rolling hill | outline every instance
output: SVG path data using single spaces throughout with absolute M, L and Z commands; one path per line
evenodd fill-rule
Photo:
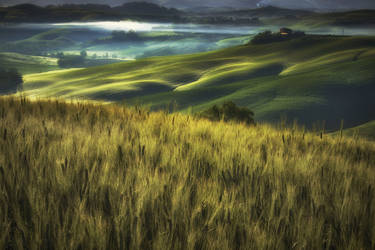
M 24 87 L 26 95 L 46 97 L 59 96 L 67 98 L 83 97 L 93 99 L 120 102 L 148 104 L 152 109 L 163 108 L 170 103 L 176 101 L 180 111 L 187 111 L 192 106 L 193 112 L 201 110 L 213 104 L 220 103 L 226 100 L 232 100 L 255 111 L 255 118 L 259 121 L 278 121 L 282 115 L 292 119 L 296 118 L 299 122 L 310 126 L 315 122 L 324 120 L 328 129 L 338 129 L 341 119 L 345 119 L 345 127 L 352 127 L 375 119 L 375 113 L 368 108 L 375 105 L 373 95 L 375 88 L 375 37 L 365 37 L 305 36 L 306 37 L 283 42 L 261 45 L 245 45 L 217 51 L 198 54 L 148 58 L 130 62 L 85 69 L 73 69 L 37 74 L 26 75 Z
M 344 26 L 348 27 L 353 26 L 366 27 L 375 25 L 375 10 L 371 9 L 367 10 L 356 10 L 344 12 L 332 13 L 327 13 L 317 14 L 309 17 L 307 22 L 314 23 L 316 25 L 324 20 L 325 22 L 321 24 L 339 26 Z
M 265 6 L 267 7 L 263 7 L 252 9 L 246 9 L 221 12 L 215 13 L 220 15 L 229 16 L 227 15 L 232 16 L 257 17 L 261 18 L 282 17 L 291 16 L 298 17 L 307 16 L 315 14 L 316 13 L 311 11 L 305 10 L 291 9 L 283 8 L 272 6 Z
M 77 29 L 57 28 L 41 32 L 25 39 L 14 41 L 4 43 L 0 45 L 0 51 L 9 52 L 13 52 L 25 54 L 30 54 L 35 55 L 53 51 L 53 52 L 69 49 L 80 49 L 80 45 L 91 41 L 101 36 L 104 32 L 81 29 Z M 23 29 L 18 32 L 23 32 Z
M 57 59 L 48 57 L 34 56 L 25 55 L 17 53 L 0 52 L 0 68 L 7 69 L 17 69 L 20 73 L 24 74 L 37 73 L 53 70 L 59 69 L 57 63 Z

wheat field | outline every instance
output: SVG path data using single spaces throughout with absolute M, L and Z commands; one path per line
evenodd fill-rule
M 375 143 L 359 138 L 305 131 L 297 126 L 288 127 L 260 124 L 256 126 L 203 120 L 187 114 L 148 111 L 142 108 L 79 101 L 45 100 L 32 100 L 21 97 L 0 97 L 0 249 L 375 249 Z

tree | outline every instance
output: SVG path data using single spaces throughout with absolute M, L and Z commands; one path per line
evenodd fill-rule
M 23 78 L 21 74 L 15 69 L 11 69 L 7 70 L 3 69 L 0 69 L 0 93 L 4 94 L 8 94 L 18 92 L 16 91 L 22 90 L 23 86 Z
M 254 119 L 253 118 L 254 114 L 251 110 L 246 107 L 241 107 L 237 106 L 234 102 L 230 101 L 229 101 L 222 103 L 222 106 L 219 106 L 215 105 L 208 109 L 200 113 L 199 116 L 203 118 L 206 118 L 213 121 L 217 121 L 221 120 L 228 121 L 243 122 L 249 125 L 254 125 L 255 123 Z
M 60 59 L 64 57 L 64 53 L 63 52 L 59 52 L 56 54 L 57 58 L 61 58 Z
M 83 50 L 80 52 L 80 56 L 83 57 L 87 57 L 87 52 L 84 50 Z
M 252 44 L 263 44 L 270 43 L 278 41 L 279 41 L 283 38 L 278 34 L 276 33 L 272 33 L 272 32 L 268 30 L 263 32 L 262 32 L 256 35 L 251 41 Z

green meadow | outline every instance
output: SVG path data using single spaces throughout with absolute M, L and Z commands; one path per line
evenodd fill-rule
M 311 126 L 320 120 L 328 129 L 334 130 L 339 128 L 342 119 L 347 127 L 353 127 L 375 119 L 374 114 L 368 107 L 375 105 L 375 99 L 373 98 L 375 74 L 374 69 L 375 37 L 361 37 L 315 36 L 310 35 L 305 37 L 277 43 L 254 45 L 244 45 L 216 51 L 194 54 L 140 59 L 135 61 L 82 69 L 72 69 L 36 74 L 25 75 L 24 93 L 29 96 L 74 98 L 81 98 L 146 105 L 153 110 L 163 108 L 172 103 L 177 103 L 177 110 L 184 112 L 197 112 L 227 100 L 231 100 L 254 111 L 256 120 L 261 121 L 280 121 L 280 115 L 290 120 L 297 119 L 299 123 Z

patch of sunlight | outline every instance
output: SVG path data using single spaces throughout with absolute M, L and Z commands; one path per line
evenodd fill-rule
M 24 79 L 28 79 L 39 78 L 53 75 L 56 76 L 56 74 L 61 74 L 76 71 L 83 69 L 81 68 L 74 68 L 72 69 L 62 69 L 54 70 L 46 72 L 38 73 L 28 74 L 24 75 Z
M 86 27 L 102 29 L 108 30 L 112 30 L 131 31 L 131 30 L 136 31 L 151 31 L 156 28 L 160 26 L 160 24 L 154 23 L 150 23 L 131 21 L 103 21 L 101 22 L 83 22 L 61 23 L 56 23 L 52 25 L 57 26 L 74 26 L 78 27 L 82 26 Z
M 277 110 L 283 111 L 287 110 L 291 108 L 293 109 L 297 108 L 302 110 L 305 107 L 318 104 L 323 104 L 327 101 L 325 99 L 313 96 L 278 96 L 266 103 L 264 105 L 257 108 L 257 112 L 258 114 L 265 113 L 272 111 L 272 112 L 279 111 Z
M 323 67 L 328 65 L 340 63 L 341 62 L 352 61 L 356 55 L 362 51 L 361 49 L 357 49 L 353 50 L 349 50 L 341 52 L 338 52 L 319 57 L 305 62 L 298 63 L 285 69 L 285 70 L 280 73 L 281 76 L 286 76 L 292 74 L 301 73 L 315 69 L 319 67 Z
M 234 83 L 240 81 L 251 79 L 255 77 L 261 77 L 257 75 L 257 71 L 261 69 L 272 65 L 250 62 L 242 62 L 244 63 L 231 64 L 220 66 L 211 70 L 206 71 L 201 78 L 191 83 L 181 86 L 177 87 L 174 91 L 183 91 L 190 90 L 196 87 L 201 87 L 206 86 L 210 84 Z

